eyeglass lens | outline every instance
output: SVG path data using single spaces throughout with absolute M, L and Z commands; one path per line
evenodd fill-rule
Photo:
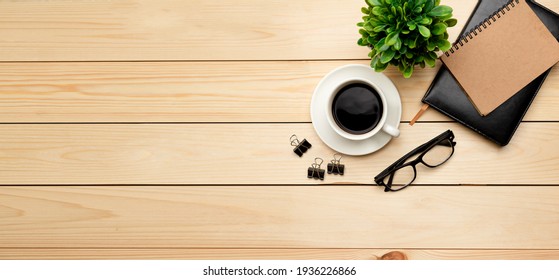
M 416 176 L 414 167 L 411 165 L 407 165 L 396 170 L 390 175 L 385 177 L 383 181 L 386 186 L 390 186 L 391 190 L 398 190 L 407 186 L 413 182 Z
M 424 164 L 430 167 L 435 167 L 440 165 L 447 161 L 451 156 L 453 152 L 453 147 L 450 139 L 445 139 L 436 145 L 424 154 L 422 159 Z
M 404 165 L 416 159 L 411 159 L 402 165 L 406 166 L 401 167 L 394 171 L 393 171 L 391 175 L 387 176 L 383 179 L 384 184 L 390 187 L 391 190 L 396 191 L 401 189 L 411 184 L 416 179 L 416 172 L 414 165 Z M 453 155 L 453 146 L 451 140 L 445 139 L 433 147 L 424 154 L 423 153 L 422 162 L 429 167 L 436 167 L 447 161 Z

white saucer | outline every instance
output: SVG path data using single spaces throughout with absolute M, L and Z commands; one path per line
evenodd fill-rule
M 362 140 L 350 140 L 339 135 L 333 130 L 327 120 L 327 111 L 328 93 L 333 91 L 341 82 L 350 78 L 360 78 L 368 81 L 382 89 L 386 97 L 388 114 L 386 122 L 391 125 L 397 128 L 400 124 L 402 109 L 400 97 L 397 89 L 390 79 L 384 75 L 376 72 L 368 66 L 353 64 L 340 67 L 332 71 L 323 78 L 317 86 L 312 97 L 311 104 L 311 117 L 314 128 L 322 141 L 332 149 L 343 154 L 350 155 L 365 155 L 376 151 L 380 149 L 390 141 L 392 137 L 381 131 L 369 138 Z

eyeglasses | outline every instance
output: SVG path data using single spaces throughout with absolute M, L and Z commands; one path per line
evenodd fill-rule
M 375 177 L 374 179 L 377 185 L 385 187 L 385 192 L 402 190 L 412 184 L 415 179 L 417 174 L 416 166 L 419 162 L 430 168 L 439 166 L 446 162 L 453 155 L 456 142 L 453 141 L 454 135 L 451 129 L 416 148 L 395 162 Z M 416 155 L 418 155 L 415 159 L 409 160 Z

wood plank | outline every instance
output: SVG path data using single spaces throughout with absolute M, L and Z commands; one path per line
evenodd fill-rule
M 448 249 L 444 250 L 382 249 L 179 249 L 172 248 L 158 249 L 60 249 L 28 248 L 6 249 L 0 248 L 0 259 L 7 260 L 35 260 L 39 259 L 44 260 L 49 259 L 58 260 L 62 259 L 77 260 L 119 259 L 128 260 L 132 259 L 193 260 L 237 260 L 241 259 L 260 260 L 306 260 L 310 259 L 317 260 L 375 260 L 395 250 L 404 253 L 409 260 L 555 260 L 559 259 L 559 250 L 456 250 Z
M 544 187 L 526 186 L 417 186 L 398 193 L 387 193 L 372 186 L 121 186 L 75 187 L 64 186 L 60 187 L 0 187 L 0 246 L 7 249 L 28 248 L 58 249 L 87 248 L 143 249 L 148 248 L 245 248 L 371 248 L 496 249 L 559 249 L 559 188 L 555 186 Z
M 32 122 L 310 122 L 310 102 L 314 89 L 322 77 L 337 67 L 348 64 L 368 64 L 367 61 L 344 61 L 244 62 L 200 62 L 70 63 L 0 63 L 0 122 L 7 123 Z M 393 81 L 399 90 L 403 106 L 402 120 L 410 121 L 422 105 L 420 101 L 436 74 L 438 68 L 415 72 L 412 79 L 405 79 L 392 68 L 385 72 Z M 559 66 L 555 66 L 544 84 L 525 118 L 530 121 L 559 121 L 559 94 Z M 429 110 L 420 121 L 444 121 L 450 119 L 433 110 Z
M 479 135 L 455 123 L 422 123 L 412 127 L 406 124 L 401 126 L 402 135 L 377 152 L 367 156 L 357 157 L 346 156 L 343 160 L 347 170 L 345 176 L 327 176 L 324 181 L 306 179 L 306 170 L 316 157 L 321 157 L 328 163 L 335 152 L 319 140 L 311 124 L 204 124 L 82 125 L 0 125 L 0 184 L 6 185 L 49 184 L 317 184 L 372 184 L 374 176 L 401 156 L 446 130 L 451 129 L 455 132 L 457 144 L 454 156 L 448 163 L 436 169 L 420 167 L 416 184 L 559 184 L 559 148 L 556 144 L 559 139 L 559 123 L 522 123 L 511 144 L 502 148 L 483 138 Z M 296 157 L 288 140 L 292 134 L 297 134 L 301 139 L 306 138 L 314 147 L 302 158 Z
M 56 0 L 52 1 L 0 1 L 0 61 L 34 61 L 161 60 L 217 60 L 354 59 L 367 58 L 367 49 L 356 45 L 359 36 L 356 24 L 362 17 L 360 9 L 364 4 L 362 0 L 343 1 L 331 0 L 295 1 L 271 0 L 267 1 L 249 0 L 226 0 L 217 2 L 198 0 L 183 1 L 171 0 L 150 1 L 128 0 L 96 1 L 73 1 Z M 457 35 L 475 4 L 476 0 L 447 0 L 443 2 L 454 7 L 454 13 L 460 24 L 452 29 L 452 35 Z

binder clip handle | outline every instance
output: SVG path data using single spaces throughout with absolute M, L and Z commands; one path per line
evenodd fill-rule
M 291 146 L 298 146 L 300 142 L 297 138 L 297 137 L 294 133 L 290 138 Z
M 315 159 L 315 163 L 312 163 L 318 166 L 319 169 L 322 163 L 323 163 L 323 159 L 318 157 L 316 158 Z
M 334 159 L 327 165 L 328 174 L 343 175 L 344 173 L 345 166 L 339 162 L 341 161 L 342 155 L 338 154 L 334 154 Z

